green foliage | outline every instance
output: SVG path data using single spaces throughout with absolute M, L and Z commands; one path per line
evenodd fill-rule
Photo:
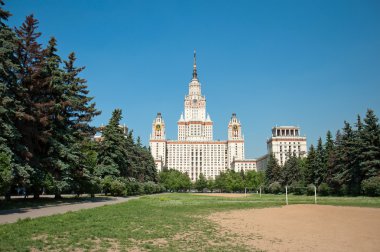
M 279 162 L 275 157 L 273 153 L 271 153 L 268 160 L 267 167 L 265 171 L 266 184 L 268 185 L 276 181 L 280 181 L 281 179 L 281 168 L 279 164 Z
M 281 174 L 281 182 L 283 186 L 287 185 L 291 185 L 293 182 L 297 182 L 300 181 L 302 176 L 299 164 L 299 158 L 298 158 L 294 155 L 290 155 L 290 152 L 289 154 L 290 156 L 285 163 L 282 169 Z
M 293 182 L 290 186 L 290 192 L 291 192 L 295 195 L 303 195 L 304 193 L 304 186 L 302 182 L 300 181 L 298 181 Z
M 111 182 L 110 187 L 110 192 L 112 196 L 123 196 L 124 192 L 125 194 L 126 187 L 125 183 L 119 180 L 115 179 Z
M 320 196 L 326 196 L 330 194 L 330 189 L 327 183 L 321 183 L 318 187 L 318 192 Z
M 307 187 L 307 194 L 308 196 L 315 195 L 315 185 L 313 184 L 309 184 Z
M 280 183 L 276 181 L 276 182 L 271 183 L 268 187 L 269 192 L 274 194 L 278 194 L 283 192 L 283 189 Z
M 378 176 L 374 177 L 372 177 L 368 179 L 362 181 L 362 182 L 361 186 L 364 194 L 368 196 L 380 196 L 380 177 Z
M 330 131 L 327 132 L 325 145 L 319 137 L 316 150 L 313 145 L 310 146 L 307 158 L 296 161 L 296 157 L 290 157 L 282 168 L 280 180 L 283 186 L 299 182 L 302 184 L 312 184 L 317 186 L 321 195 L 357 195 L 364 194 L 368 195 L 370 186 L 377 179 L 372 179 L 380 176 L 380 126 L 377 118 L 373 110 L 368 109 L 363 123 L 359 115 L 354 128 L 349 123 L 345 121 L 342 131 L 338 131 L 334 140 Z M 265 177 L 267 185 L 274 182 L 274 176 L 277 164 L 274 160 L 273 154 L 268 159 L 268 167 L 266 171 Z M 310 186 L 310 194 L 315 193 Z M 368 186 L 368 190 L 363 189 L 364 185 Z M 371 184 L 366 180 L 371 179 Z
M 180 192 L 180 191 L 184 192 L 188 191 L 191 187 L 191 181 L 187 173 L 182 173 L 179 171 L 171 169 L 170 169 L 166 171 L 161 171 L 159 174 L 159 182 L 168 190 L 174 192 Z
M 12 171 L 12 164 L 10 156 L 5 152 L 0 152 L 0 193 L 4 195 L 9 194 L 11 187 L 13 178 Z M 0 151 L 2 151 L 1 149 L 0 147 Z
M 203 174 L 201 172 L 199 176 L 199 177 L 195 183 L 194 184 L 195 189 L 199 191 L 197 192 L 203 192 L 203 190 L 207 188 L 208 184 L 207 185 L 207 180 Z

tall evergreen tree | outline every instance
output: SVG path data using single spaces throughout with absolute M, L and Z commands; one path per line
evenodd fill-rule
M 325 180 L 326 174 L 326 164 L 325 151 L 323 147 L 322 139 L 320 137 L 318 140 L 318 143 L 316 151 L 315 163 L 315 167 L 314 174 L 315 172 L 314 182 L 316 186 L 318 186 Z
M 281 178 L 281 168 L 279 164 L 278 165 L 278 161 L 276 158 L 273 153 L 271 153 L 268 159 L 267 167 L 265 171 L 266 184 L 268 185 L 274 182 L 279 182 Z
M 97 175 L 103 177 L 103 178 L 108 175 L 117 177 L 118 176 L 127 174 L 128 168 L 129 158 L 127 150 L 127 141 L 124 135 L 123 131 L 119 126 L 120 121 L 122 118 L 122 111 L 119 109 L 115 109 L 112 114 L 112 116 L 108 124 L 105 128 L 103 134 L 104 139 L 100 144 L 98 158 L 98 166 Z
M 281 184 L 285 186 L 290 185 L 295 182 L 299 182 L 301 179 L 301 171 L 299 166 L 299 162 L 298 158 L 294 155 L 289 155 L 289 157 L 282 168 L 281 177 Z
M 315 170 L 319 169 L 318 168 L 318 165 L 316 159 L 316 153 L 315 149 L 313 145 L 311 145 L 309 149 L 309 150 L 306 162 L 306 167 L 304 176 L 305 182 L 305 184 L 309 185 L 310 184 L 315 184 L 316 182 Z
M 380 126 L 378 122 L 378 119 L 374 113 L 374 111 L 368 108 L 364 122 L 363 128 L 361 136 L 362 137 L 363 145 L 362 151 L 360 156 L 361 158 L 360 167 L 362 179 L 367 179 L 371 177 L 380 176 Z

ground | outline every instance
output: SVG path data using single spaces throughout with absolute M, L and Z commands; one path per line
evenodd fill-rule
M 219 225 L 219 232 L 223 233 L 227 232 L 237 234 L 239 241 L 245 244 L 249 247 L 267 251 L 378 251 L 380 245 L 380 210 L 371 208 L 346 207 L 313 205 L 291 205 L 278 208 L 274 208 L 238 210 L 213 214 L 208 218 Z
M 28 219 L 11 224 L 0 225 L 0 251 L 260 251 L 264 250 L 271 251 L 374 251 L 379 247 L 380 213 L 380 198 L 356 197 L 320 197 L 318 203 L 330 205 L 341 205 L 340 207 L 298 203 L 313 203 L 313 197 L 303 196 L 289 196 L 289 202 L 294 205 L 284 206 L 284 195 L 243 195 L 221 194 L 176 194 L 172 193 L 142 197 L 128 202 L 33 219 Z M 343 205 L 357 207 L 341 207 Z

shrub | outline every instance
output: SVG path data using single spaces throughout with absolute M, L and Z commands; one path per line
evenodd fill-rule
M 282 188 L 279 182 L 273 182 L 273 183 L 269 185 L 269 191 L 274 194 L 278 194 L 282 192 Z
M 368 179 L 362 181 L 361 185 L 363 193 L 368 196 L 380 196 L 380 177 L 376 176 L 378 177 L 372 177 Z
M 111 185 L 113 181 L 113 178 L 110 176 L 106 176 L 106 177 L 102 179 L 101 183 L 101 187 L 103 191 L 105 194 L 106 196 L 111 190 Z
M 156 184 L 154 182 L 148 181 L 150 182 L 145 182 L 143 186 L 144 188 L 144 193 L 147 194 L 151 194 L 155 193 L 157 189 L 156 188 Z
M 309 184 L 307 187 L 307 195 L 310 196 L 315 194 L 315 188 L 314 184 Z
M 294 195 L 300 195 L 304 194 L 304 188 L 301 187 L 305 186 L 300 182 L 293 182 L 290 187 L 291 189 L 291 193 L 292 191 Z
M 327 183 L 321 183 L 318 188 L 318 192 L 320 196 L 328 196 L 330 192 L 330 189 Z
M 125 189 L 126 189 L 126 184 L 121 181 L 117 180 L 113 180 L 111 183 L 110 192 L 113 196 L 122 196 Z

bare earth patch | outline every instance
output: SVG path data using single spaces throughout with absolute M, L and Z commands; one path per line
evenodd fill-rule
M 244 197 L 247 195 L 240 193 L 194 193 L 193 195 L 210 196 L 222 197 L 231 198 L 237 198 Z
M 238 236 L 236 241 L 244 244 L 253 249 L 272 251 L 379 251 L 380 245 L 380 209 L 370 208 L 325 206 L 321 205 L 292 205 L 284 207 L 274 208 L 239 210 L 212 214 L 209 219 L 220 225 L 220 232 L 224 234 L 230 232 Z

